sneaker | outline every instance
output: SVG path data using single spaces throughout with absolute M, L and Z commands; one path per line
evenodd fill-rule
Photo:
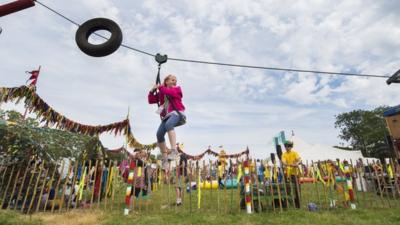
M 172 161 L 174 161 L 176 158 L 178 154 L 178 151 L 175 149 L 171 149 L 171 153 L 168 155 L 168 159 Z
M 164 170 L 168 170 L 169 168 L 169 162 L 167 158 L 163 158 L 162 161 L 162 167 Z

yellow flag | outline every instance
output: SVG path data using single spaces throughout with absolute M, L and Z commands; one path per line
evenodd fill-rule
M 80 181 L 79 186 L 79 191 L 78 189 L 79 195 L 79 200 L 82 200 L 83 191 L 85 182 L 86 172 L 86 167 L 85 167 Z

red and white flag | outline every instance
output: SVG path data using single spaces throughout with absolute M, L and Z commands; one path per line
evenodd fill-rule
M 29 71 L 25 72 L 31 74 L 31 75 L 27 81 L 27 83 L 30 82 L 32 82 L 28 85 L 31 86 L 36 86 L 37 81 L 39 76 L 40 70 L 40 66 L 38 70 L 34 70 L 29 72 Z

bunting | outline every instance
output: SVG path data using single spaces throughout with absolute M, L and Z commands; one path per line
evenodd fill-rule
M 220 155 L 219 153 L 214 151 L 209 148 L 202 153 L 198 155 L 192 155 L 185 153 L 180 145 L 178 145 L 177 148 L 178 152 L 179 152 L 187 157 L 187 159 L 194 160 L 201 160 L 206 154 L 211 155 L 215 157 L 219 157 Z M 224 157 L 229 158 L 238 158 L 244 155 L 248 155 L 249 154 L 249 150 L 247 147 L 247 149 L 241 152 L 234 154 L 224 154 Z
M 58 129 L 91 136 L 95 136 L 107 132 L 116 135 L 122 134 L 126 136 L 128 145 L 133 148 L 139 148 L 149 150 L 156 148 L 156 143 L 145 145 L 142 144 L 136 140 L 131 131 L 130 122 L 128 118 L 119 122 L 111 123 L 112 124 L 94 126 L 82 124 L 79 123 L 67 118 L 59 113 L 46 103 L 36 92 L 35 86 L 19 86 L 21 87 L 5 88 L 0 88 L 0 102 L 5 102 L 3 103 L 12 102 L 18 103 L 23 99 L 25 99 L 25 106 L 30 113 L 34 113 L 37 115 L 41 122 L 45 122 L 50 126 L 54 126 Z
M 19 86 L 21 87 L 6 88 L 4 87 L 0 88 L 0 102 L 5 102 L 3 103 L 12 102 L 18 103 L 23 99 L 25 99 L 25 106 L 30 113 L 35 113 L 41 122 L 45 122 L 50 126 L 54 126 L 58 129 L 91 136 L 95 136 L 107 132 L 115 135 L 119 135 L 121 134 L 125 136 L 127 142 L 127 146 L 137 149 L 152 150 L 157 147 L 157 143 L 147 144 L 141 144 L 134 136 L 130 124 L 129 117 L 122 121 L 104 125 L 99 125 L 95 126 L 82 124 L 74 121 L 60 114 L 45 102 L 36 92 L 35 86 Z M 178 151 L 181 153 L 186 155 L 188 159 L 195 160 L 200 160 L 207 154 L 217 157 L 221 154 L 210 149 L 205 150 L 204 152 L 198 155 L 190 155 L 186 153 L 178 146 Z M 237 158 L 241 156 L 250 154 L 248 148 L 245 150 L 235 154 L 225 154 L 225 158 Z M 37 79 L 38 73 L 40 71 L 31 71 L 32 75 L 30 79 Z

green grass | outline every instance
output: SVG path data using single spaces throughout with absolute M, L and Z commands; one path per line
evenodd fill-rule
M 12 211 L 10 211 L 0 210 L 0 224 L 3 225 L 31 225 L 42 224 L 40 220 L 38 219 L 32 219 L 26 216 L 23 216 L 19 213 Z
M 244 213 L 228 214 L 219 214 L 209 212 L 201 213 L 193 213 L 191 214 L 186 212 L 177 214 L 173 213 L 163 213 L 151 214 L 145 213 L 138 215 L 132 215 L 125 217 L 118 214 L 112 214 L 104 216 L 104 224 L 112 225 L 113 224 L 283 224 L 287 225 L 304 224 L 330 224 L 353 225 L 365 224 L 366 225 L 389 224 L 397 224 L 400 219 L 399 210 L 391 208 L 393 209 L 355 210 L 339 210 L 335 211 L 309 212 L 301 210 L 291 210 L 280 213 L 265 213 L 248 215 Z
M 106 210 L 104 206 L 104 200 L 100 205 L 94 204 L 92 209 L 78 210 L 66 213 L 42 213 L 36 214 L 31 217 L 10 211 L 0 211 L 0 224 L 107 224 L 111 225 L 122 224 L 223 224 L 283 224 L 287 225 L 296 224 L 331 224 L 350 225 L 361 224 L 365 225 L 398 224 L 400 220 L 400 199 L 386 198 L 381 199 L 379 195 L 372 193 L 356 193 L 357 199 L 357 209 L 353 210 L 345 207 L 343 203 L 344 195 L 340 192 L 327 188 L 322 185 L 307 184 L 302 186 L 302 209 L 294 209 L 291 205 L 281 213 L 278 207 L 274 210 L 271 204 L 271 199 L 267 196 L 260 197 L 262 203 L 265 208 L 264 212 L 249 215 L 239 208 L 239 195 L 238 190 L 202 190 L 201 203 L 201 208 L 197 209 L 197 192 L 193 191 L 191 195 L 185 192 L 184 204 L 178 207 L 174 206 L 175 196 L 174 185 L 165 185 L 157 191 L 153 193 L 149 199 L 145 200 L 141 199 L 135 200 L 134 209 L 128 216 L 123 216 L 125 190 L 122 186 L 116 193 L 113 211 L 110 210 L 110 198 Z M 306 207 L 308 202 L 315 202 L 319 208 L 318 212 L 309 212 Z M 329 198 L 337 200 L 337 207 L 333 209 L 328 208 Z

